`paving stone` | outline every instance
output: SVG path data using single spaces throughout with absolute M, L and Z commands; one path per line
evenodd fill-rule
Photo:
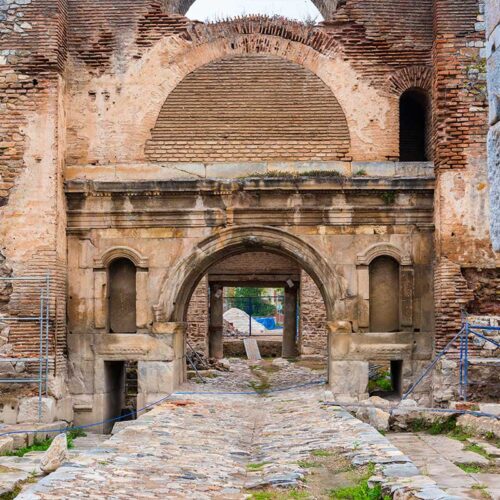
M 298 487 L 308 471 L 300 467 L 299 462 L 308 458 L 315 449 L 331 449 L 350 458 L 353 464 L 363 465 L 373 462 L 383 487 L 400 491 L 438 491 L 435 482 L 422 476 L 407 457 L 371 426 L 358 420 L 340 408 L 322 404 L 325 388 L 313 383 L 325 375 L 290 363 L 271 375 L 274 389 L 284 389 L 291 385 L 301 385 L 293 389 L 260 396 L 251 391 L 249 382 L 256 379 L 247 362 L 231 360 L 231 372 L 201 384 L 190 382 L 168 400 L 123 428 L 104 442 L 96 442 L 98 448 L 93 450 L 83 448 L 55 472 L 23 491 L 18 499 L 107 498 L 214 498 L 243 499 L 250 488 L 275 487 Z

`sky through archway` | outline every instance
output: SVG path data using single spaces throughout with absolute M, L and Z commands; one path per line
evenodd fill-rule
M 311 0 L 197 0 L 188 11 L 186 15 L 188 18 L 206 22 L 214 22 L 222 19 L 231 18 L 239 16 L 260 14 L 271 16 L 279 15 L 287 18 L 304 22 L 319 22 L 324 20 L 317 7 L 313 4 Z

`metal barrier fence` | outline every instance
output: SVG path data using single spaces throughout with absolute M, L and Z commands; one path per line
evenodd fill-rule
M 39 342 L 37 350 L 37 356 L 21 357 L 0 357 L 0 363 L 34 363 L 38 365 L 36 374 L 26 377 L 16 377 L 0 378 L 0 384 L 32 384 L 36 383 L 38 386 L 38 417 L 40 422 L 42 415 L 42 393 L 48 394 L 49 353 L 50 301 L 50 275 L 48 274 L 44 277 L 1 277 L 0 282 L 16 283 L 23 282 L 33 284 L 34 291 L 34 295 L 39 297 L 39 303 L 32 305 L 33 311 L 37 310 L 38 314 L 19 316 L 4 316 L 0 315 L 0 322 L 10 325 L 20 322 L 27 323 L 33 323 L 39 335 Z
M 284 318 L 284 295 L 275 295 L 273 296 L 251 296 L 247 297 L 235 296 L 225 296 L 223 300 L 224 304 L 224 316 L 225 322 L 224 335 L 229 336 L 246 335 L 250 336 L 255 335 L 278 335 L 282 333 Z

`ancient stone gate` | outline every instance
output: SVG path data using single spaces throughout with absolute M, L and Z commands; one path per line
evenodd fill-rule
M 127 363 L 137 363 L 139 406 L 174 390 L 183 381 L 186 325 L 190 300 L 203 276 L 230 257 L 254 251 L 284 256 L 309 277 L 300 291 L 307 294 L 309 318 L 317 310 L 328 339 L 329 382 L 337 397 L 365 398 L 368 363 L 376 359 L 396 362 L 402 390 L 458 328 L 462 307 L 479 314 L 498 312 L 498 254 L 491 249 L 488 226 L 486 154 L 487 102 L 482 83 L 484 34 L 481 0 L 365 1 L 315 1 L 326 20 L 318 26 L 279 18 L 253 17 L 205 24 L 184 17 L 190 2 L 139 0 L 26 0 L 21 4 L 8 2 L 0 56 L 3 140 L 0 144 L 0 234 L 5 264 L 16 276 L 51 273 L 53 280 L 51 303 L 50 392 L 56 417 L 83 423 L 109 416 L 122 404 L 120 390 Z M 12 329 L 5 342 L 16 356 L 36 350 L 36 334 L 25 329 Z M 1 305 L 12 314 L 23 315 L 22 289 L 14 287 Z M 433 393 L 428 385 L 415 397 L 428 404 Z

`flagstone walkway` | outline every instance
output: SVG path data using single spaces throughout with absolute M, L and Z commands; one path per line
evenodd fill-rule
M 147 498 L 238 499 L 279 487 L 291 498 L 329 498 L 332 473 L 323 486 L 321 482 L 308 480 L 315 471 L 320 457 L 330 457 L 338 461 L 347 461 L 350 467 L 338 473 L 345 473 L 360 467 L 372 474 L 372 485 L 379 483 L 387 490 L 398 491 L 399 498 L 411 498 L 403 492 L 416 491 L 420 498 L 451 499 L 426 476 L 421 476 L 413 463 L 381 434 L 337 407 L 324 406 L 325 388 L 314 384 L 324 373 L 293 364 L 278 367 L 269 363 L 253 368 L 244 362 L 233 362 L 234 371 L 203 384 L 190 383 L 183 387 L 184 394 L 178 394 L 132 423 L 120 423 L 121 430 L 95 449 L 83 450 L 52 474 L 26 489 L 19 495 L 18 499 L 107 498 L 114 499 Z M 282 389 L 293 382 L 310 385 L 279 392 L 265 393 L 271 389 Z M 265 394 L 220 394 L 224 392 L 250 391 L 250 385 Z

